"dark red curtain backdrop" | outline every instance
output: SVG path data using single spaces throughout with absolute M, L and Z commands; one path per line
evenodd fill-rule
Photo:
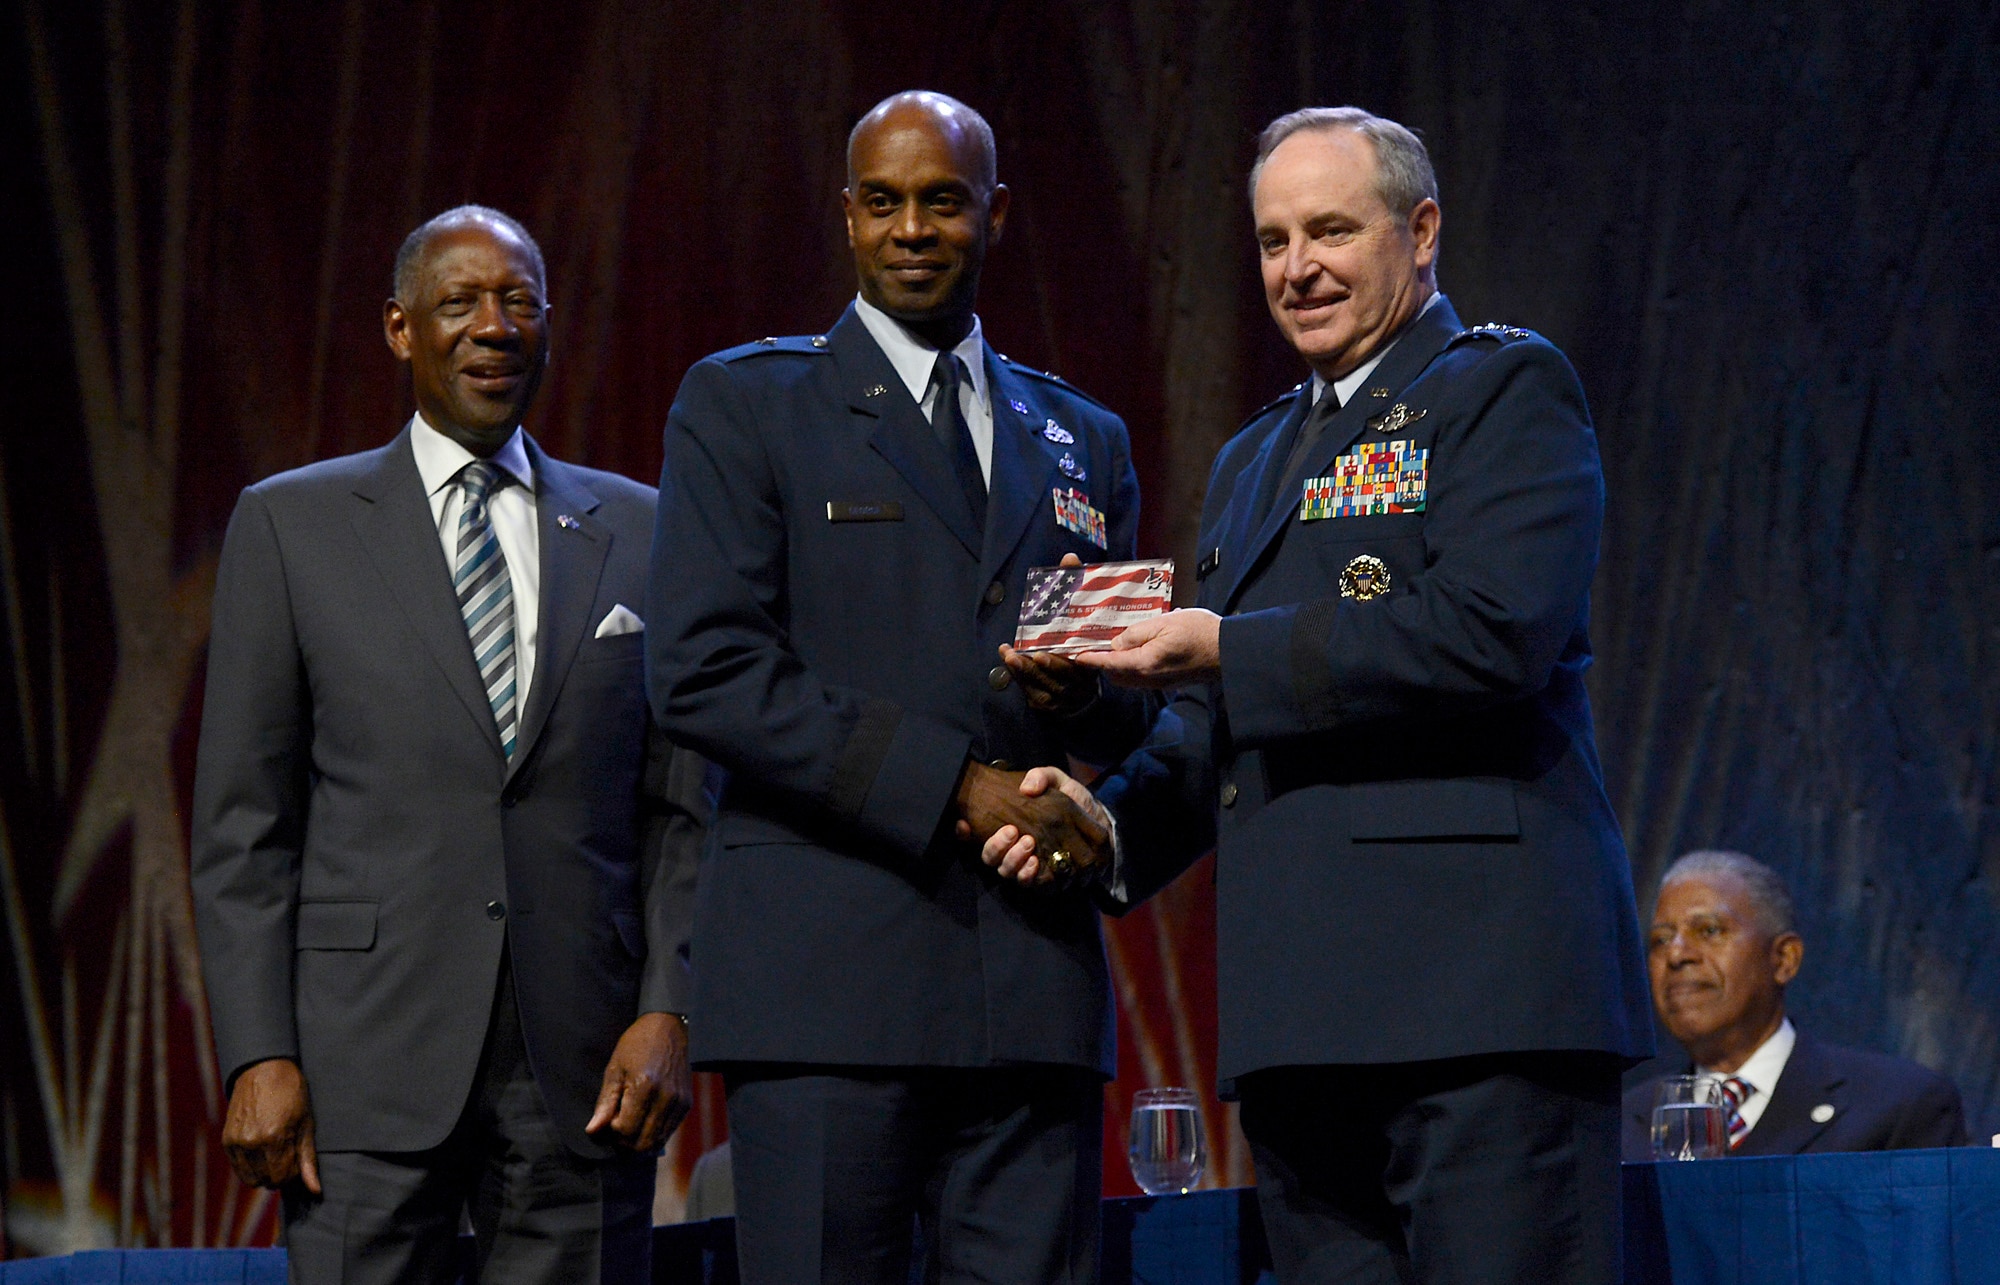
M 988 335 L 1014 357 L 1058 371 L 1121 411 L 1133 428 L 1146 500 L 1145 553 L 1187 556 L 1209 459 L 1245 414 L 1301 376 L 1261 311 L 1242 187 L 1257 128 L 1300 104 L 1356 102 L 1419 127 L 1434 149 L 1446 213 L 1442 281 L 1466 318 L 1535 326 L 1570 352 L 1595 403 L 1612 501 L 1596 606 L 1598 720 L 1609 780 L 1642 885 L 1687 846 L 1744 846 L 1793 879 L 1810 948 L 1794 1011 L 1826 1036 L 1906 1052 L 1957 1076 L 1981 1136 L 1996 1118 L 2000 486 L 1991 341 L 2000 26 L 1992 2 L 1928 5 L 1584 4 L 1074 3 L 415 4 L 12 0 L 1 45 L 9 395 L 0 416 L 0 930 L 0 1089 L 7 1254 L 115 1243 L 223 1244 L 269 1236 L 270 1206 L 229 1179 L 214 1139 L 220 1105 L 187 906 L 185 816 L 215 553 L 237 489 L 276 470 L 383 442 L 410 411 L 378 326 L 392 252 L 408 227 L 449 204 L 477 199 L 521 216 L 546 247 L 556 317 L 554 372 L 530 427 L 557 455 L 651 479 L 677 379 L 703 353 L 763 335 L 824 330 L 854 289 L 837 213 L 845 131 L 873 100 L 908 86 L 954 92 L 992 120 L 1015 206 L 981 299 Z M 1125 1191 L 1122 1116 L 1134 1088 L 1213 1076 L 1212 891 L 1205 866 L 1110 932 L 1121 1005 L 1121 1075 L 1109 1098 L 1107 1190 Z M 709 1084 L 665 1166 L 668 1209 L 695 1154 L 721 1137 L 720 1102 Z M 1212 1181 L 1247 1180 L 1241 1141 L 1211 1101 Z

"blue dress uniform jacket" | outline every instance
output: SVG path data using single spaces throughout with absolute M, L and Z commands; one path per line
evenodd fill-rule
M 1087 562 L 1133 557 L 1139 503 L 1125 427 L 1117 417 L 1063 383 L 986 353 L 995 425 L 987 526 L 979 531 L 942 444 L 852 307 L 827 336 L 768 340 L 709 356 L 688 372 L 669 415 L 648 614 L 648 679 L 655 712 L 678 742 L 703 750 L 727 771 L 713 834 L 698 876 L 692 1045 L 697 1063 L 770 1062 L 959 1067 L 1008 1062 L 1064 1063 L 1113 1073 L 1113 1015 L 1096 908 L 1087 894 L 1006 887 L 950 834 L 947 813 L 966 756 L 1024 767 L 1081 758 L 1114 762 L 1145 733 L 1148 701 L 1111 691 L 1075 720 L 1035 714 L 997 659 L 997 646 L 1014 638 L 1026 570 L 1075 552 Z M 1079 489 L 1106 515 L 1104 548 L 1057 523 L 1052 496 L 1057 487 Z
M 1447 301 L 1415 320 L 1290 477 L 1277 477 L 1310 410 L 1306 384 L 1257 413 L 1217 458 L 1202 519 L 1200 605 L 1221 614 L 1221 684 L 1178 693 L 1143 746 L 1098 788 L 1120 822 L 1130 892 L 1141 897 L 1213 843 L 1216 850 L 1222 1078 L 1278 1066 L 1398 1062 L 1521 1050 L 1594 1050 L 1636 1057 L 1650 1051 L 1652 1025 L 1628 863 L 1601 781 L 1583 678 L 1590 656 L 1586 622 L 1603 506 L 1601 470 L 1581 387 L 1560 351 L 1526 330 L 1464 329 Z M 1304 481 L 1336 474 L 1339 458 L 1398 442 L 1427 453 L 1424 479 L 1399 512 L 1302 518 Z
M 1731 1156 L 1765 1156 L 1966 1146 L 1967 1134 L 1960 1093 L 1952 1080 L 1913 1061 L 1880 1053 L 1820 1042 L 1801 1031 L 1761 1117 Z M 1652 1077 L 1626 1091 L 1624 1098 L 1623 1157 L 1627 1162 L 1651 1161 L 1651 1115 L 1660 1077 Z M 1683 1061 L 1672 1073 L 1692 1074 L 1693 1066 Z

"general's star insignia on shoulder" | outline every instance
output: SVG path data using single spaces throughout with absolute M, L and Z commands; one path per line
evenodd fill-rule
M 1531 338 L 1532 332 L 1523 328 L 1495 322 L 1477 324 L 1469 328 L 1466 333 L 1489 335 L 1514 340 Z

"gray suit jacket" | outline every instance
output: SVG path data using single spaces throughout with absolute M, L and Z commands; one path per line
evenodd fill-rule
M 467 1100 L 483 1043 L 504 945 L 510 950 L 525 1039 L 541 1092 L 569 1146 L 587 1156 L 608 1151 L 582 1132 L 616 1038 L 641 1011 L 686 1011 L 685 953 L 700 825 L 700 761 L 674 753 L 649 719 L 642 684 L 643 632 L 596 640 L 595 627 L 616 604 L 641 607 L 655 491 L 619 476 L 560 464 L 527 442 L 538 480 L 541 646 L 513 762 L 502 755 L 406 431 L 385 447 L 283 473 L 245 490 L 231 521 L 219 568 L 193 813 L 193 895 L 220 1063 L 226 1077 L 270 1056 L 298 1058 L 307 1076 L 321 1149 L 418 1150 L 441 1143 Z

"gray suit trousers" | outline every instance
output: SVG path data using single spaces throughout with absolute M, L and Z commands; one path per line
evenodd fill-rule
M 607 1160 L 585 1159 L 566 1146 L 534 1080 L 522 1034 L 510 963 L 506 955 L 473 1090 L 460 1118 L 442 1145 L 419 1152 L 335 1151 L 318 1156 L 323 1197 L 313 1197 L 295 1183 L 285 1191 L 284 1216 L 292 1285 L 402 1285 L 413 1281 L 449 1285 L 464 1276 L 491 1285 L 586 1282 L 639 1285 L 650 1280 L 650 1221 L 655 1163 L 653 1157 L 621 1154 Z M 458 1235 L 464 1212 L 469 1212 L 476 1245 L 472 1263 L 463 1262 Z

